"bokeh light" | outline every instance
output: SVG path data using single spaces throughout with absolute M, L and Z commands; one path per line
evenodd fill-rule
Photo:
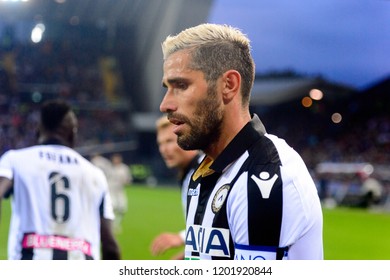
M 333 113 L 331 117 L 332 122 L 336 124 L 340 123 L 342 120 L 342 115 L 339 113 Z
M 321 100 L 323 97 L 323 92 L 321 90 L 317 89 L 314 89 L 310 90 L 309 94 L 312 99 L 315 100 Z
M 307 97 L 302 98 L 301 102 L 304 107 L 308 108 L 312 106 L 313 102 L 311 98 L 306 96 Z

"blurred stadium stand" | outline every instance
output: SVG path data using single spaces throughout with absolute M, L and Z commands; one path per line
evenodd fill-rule
M 193 1 L 189 0 L 115 0 L 32 0 L 23 3 L 0 1 L 0 154 L 9 149 L 28 146 L 35 143 L 35 130 L 38 119 L 37 111 L 40 103 L 48 98 L 61 97 L 71 101 L 79 115 L 80 125 L 79 150 L 86 156 L 97 152 L 109 154 L 120 150 L 129 165 L 146 165 L 161 184 L 174 180 L 173 170 L 167 170 L 159 155 L 155 141 L 154 122 L 160 114 L 159 105 L 164 92 L 161 86 L 162 66 L 160 43 L 169 34 L 174 34 L 187 27 L 203 22 L 207 19 L 212 0 Z M 319 76 L 301 75 L 290 70 L 278 73 L 258 73 L 251 98 L 252 111 L 258 113 L 264 122 L 268 131 L 285 139 L 299 152 L 315 175 L 316 165 L 325 162 L 352 163 L 367 162 L 373 165 L 378 172 L 388 194 L 390 178 L 390 77 L 384 77 L 361 90 L 328 81 Z M 46 26 L 41 42 L 33 43 L 30 38 L 31 31 L 40 22 Z M 312 88 L 324 95 L 318 99 L 309 95 Z
M 259 113 L 265 123 L 269 133 L 275 134 L 285 139 L 300 153 L 315 177 L 319 188 L 324 174 L 316 174 L 317 167 L 324 163 L 336 163 L 336 166 L 353 165 L 357 163 L 370 163 L 373 167 L 373 171 L 370 176 L 380 181 L 383 186 L 382 198 L 377 202 L 386 206 L 390 211 L 390 77 L 386 77 L 381 80 L 375 82 L 362 90 L 349 89 L 338 85 L 332 85 L 321 80 L 305 88 L 307 81 L 303 82 L 301 94 L 297 94 L 292 99 L 290 94 L 286 101 L 282 100 L 265 106 L 256 103 L 252 109 Z M 342 178 L 343 183 L 351 187 L 356 184 L 356 179 L 359 172 L 351 174 L 340 168 L 338 172 L 332 172 L 332 174 L 338 173 L 338 179 Z M 302 106 L 303 98 L 309 97 L 310 87 L 321 90 L 323 94 L 322 100 L 312 100 L 312 105 L 308 107 Z M 286 80 L 302 80 L 302 77 L 281 77 L 281 85 L 285 84 Z M 328 174 L 329 179 L 334 179 L 334 176 Z M 336 112 L 340 118 L 333 118 Z M 293 96 L 296 89 L 292 86 Z M 278 78 L 272 77 L 273 82 Z M 364 205 L 359 202 L 355 205 Z
M 0 62 L 0 154 L 6 150 L 30 145 L 35 142 L 34 126 L 36 125 L 38 105 L 47 98 L 62 97 L 73 103 L 80 118 L 80 150 L 84 152 L 104 148 L 107 155 L 115 150 L 107 150 L 114 143 L 121 143 L 121 147 L 128 144 L 122 152 L 126 162 L 136 164 L 140 163 L 156 165 L 155 160 L 158 156 L 154 132 L 155 121 L 160 114 L 158 109 L 163 93 L 161 85 L 162 67 L 161 42 L 167 35 L 176 33 L 184 28 L 198 24 L 206 20 L 212 0 L 189 1 L 161 0 L 31 0 L 27 2 L 9 1 L 0 1 Z M 37 24 L 44 24 L 43 40 L 34 44 L 30 38 L 34 27 L 43 28 Z M 173 173 L 165 171 L 163 162 L 159 162 L 157 167 L 152 166 L 158 174 L 161 169 L 162 176 Z

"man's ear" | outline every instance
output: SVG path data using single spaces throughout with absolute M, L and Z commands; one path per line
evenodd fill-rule
M 223 95 L 223 99 L 225 104 L 230 102 L 237 94 L 239 94 L 241 87 L 241 76 L 239 72 L 235 70 L 227 70 L 223 75 L 223 79 L 222 77 L 223 83 L 223 87 L 222 91 Z

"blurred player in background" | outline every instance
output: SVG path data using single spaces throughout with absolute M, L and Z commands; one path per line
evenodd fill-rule
M 41 109 L 41 115 L 38 145 L 22 149 L 8 151 L 0 159 L 0 201 L 3 196 L 12 198 L 12 210 L 10 230 L 8 240 L 8 259 L 25 259 L 49 260 L 56 259 L 68 260 L 85 259 L 120 259 L 120 251 L 111 229 L 114 215 L 108 190 L 107 181 L 102 171 L 88 161 L 73 149 L 76 137 L 78 124 L 77 119 L 69 104 L 60 100 L 54 100 L 44 103 Z
M 124 216 L 127 211 L 127 197 L 125 189 L 128 185 L 132 183 L 132 175 L 130 171 L 129 166 L 124 163 L 123 162 L 122 154 L 116 153 L 111 156 L 111 163 L 110 167 L 107 172 L 107 175 L 109 190 L 115 215 L 114 230 L 119 233 L 121 230 L 121 223 Z
M 168 36 L 162 45 L 164 60 L 162 80 L 166 93 L 160 105 L 160 109 L 175 126 L 174 130 L 179 146 L 186 150 L 202 150 L 206 156 L 191 178 L 188 190 L 187 205 L 185 251 L 185 259 L 223 260 L 235 259 L 239 260 L 280 259 L 323 259 L 322 226 L 322 210 L 316 187 L 301 157 L 282 139 L 267 133 L 259 117 L 250 112 L 250 99 L 255 73 L 255 67 L 248 38 L 240 30 L 226 25 L 202 24 L 185 30 L 174 36 Z
M 94 153 L 96 154 L 93 154 L 90 160 L 93 164 L 101 169 L 105 175 L 107 177 L 110 170 L 112 166 L 111 160 L 107 158 L 98 153 Z
M 186 151 L 180 148 L 177 143 L 177 136 L 173 131 L 174 125 L 170 123 L 166 116 L 162 116 L 156 121 L 157 141 L 159 151 L 165 163 L 168 168 L 177 170 L 177 174 L 181 189 L 182 203 L 183 211 L 185 216 L 187 201 L 187 193 L 189 180 L 196 167 L 198 166 L 202 157 L 200 153 L 196 151 Z M 152 242 L 151 247 L 151 251 L 153 255 L 158 255 L 163 253 L 169 249 L 184 246 L 185 230 L 178 233 L 164 232 L 157 236 Z M 173 259 L 184 259 L 184 252 L 173 257 Z

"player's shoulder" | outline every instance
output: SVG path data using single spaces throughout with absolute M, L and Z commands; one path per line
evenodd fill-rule
M 18 150 L 9 149 L 11 150 L 8 150 L 4 152 L 0 155 L 0 159 L 1 158 L 11 157 L 16 154 L 14 153 Z
M 28 154 L 33 152 L 35 150 L 36 146 L 30 146 L 32 147 L 28 147 L 17 149 L 10 149 L 4 152 L 0 157 L 0 158 L 4 158 L 6 157 L 11 158 L 20 156 L 24 156 Z
M 288 143 L 283 138 L 279 138 L 278 136 L 270 134 L 265 134 L 265 135 L 270 141 L 275 148 L 277 152 L 282 163 L 292 162 L 296 162 L 297 163 L 301 161 L 301 157 L 297 151 Z
M 288 151 L 290 151 L 291 147 L 285 140 L 285 139 L 279 137 L 273 134 L 266 133 L 264 136 L 279 150 Z
M 259 166 L 267 166 L 272 167 L 276 171 L 280 169 L 283 170 L 283 181 L 288 182 L 292 180 L 297 176 L 300 176 L 302 173 L 307 174 L 307 168 L 302 158 L 296 150 L 283 139 L 271 134 L 266 133 L 262 139 L 260 140 L 251 148 L 250 155 L 251 166 L 254 170 L 247 170 L 257 173 Z
M 88 160 L 84 158 L 86 162 L 85 163 L 86 166 L 95 173 L 102 177 L 105 177 L 104 171 L 100 168 L 95 165 Z
M 92 161 L 88 159 L 79 153 L 75 150 L 72 150 L 72 153 L 77 156 L 78 159 L 80 163 L 83 167 L 88 169 L 91 170 L 96 173 L 100 173 L 104 174 L 101 168 L 92 163 Z
M 85 176 L 94 179 L 94 181 L 102 183 L 106 182 L 106 177 L 102 169 L 93 164 L 91 161 L 76 151 L 74 150 L 70 151 L 77 157 L 79 164 L 80 169 L 82 169 Z
M 72 148 L 65 146 L 55 145 L 57 146 L 44 145 L 39 147 L 42 149 L 54 150 L 61 154 L 68 156 L 73 159 L 74 159 L 78 162 L 78 166 L 80 166 L 80 168 L 93 171 L 95 173 L 102 173 L 100 169 L 94 165 L 91 161 L 82 155 L 76 150 Z
M 91 162 L 91 161 L 84 157 L 80 155 L 80 160 L 84 168 L 89 172 L 93 174 L 94 174 L 95 178 L 102 180 L 106 180 L 106 176 L 103 170 Z

